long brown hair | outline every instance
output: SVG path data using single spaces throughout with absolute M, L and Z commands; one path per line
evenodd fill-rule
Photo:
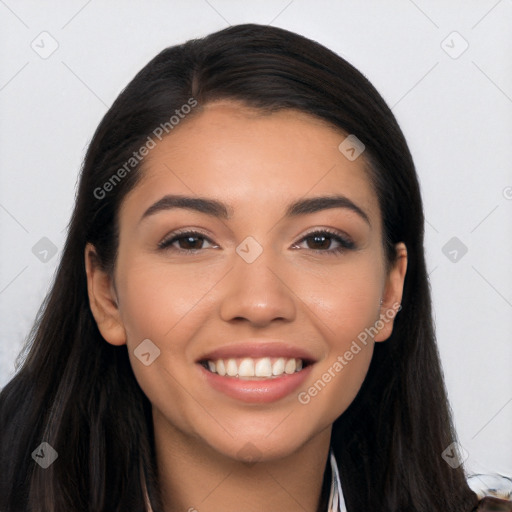
M 125 346 L 116 347 L 103 340 L 89 308 L 83 252 L 87 242 L 94 244 L 104 269 L 112 269 L 116 259 L 118 239 L 117 215 L 124 196 L 137 184 L 144 161 L 135 165 L 110 187 L 104 187 L 156 129 L 192 97 L 201 105 L 217 99 L 235 99 L 267 112 L 293 108 L 321 118 L 347 134 L 355 134 L 366 146 L 364 157 L 381 207 L 387 263 L 395 258 L 394 243 L 404 242 L 409 252 L 401 313 L 396 318 L 392 336 L 384 343 L 377 343 L 366 379 L 351 406 L 333 423 L 332 440 L 348 511 L 435 511 L 468 512 L 476 505 L 476 495 L 468 488 L 462 467 L 451 468 L 440 455 L 455 439 L 431 317 L 431 300 L 423 246 L 424 217 L 417 176 L 406 141 L 390 109 L 370 82 L 348 62 L 314 41 L 280 28 L 250 24 L 237 26 L 163 50 L 140 71 L 117 98 L 100 123 L 85 156 L 75 206 L 56 279 L 39 312 L 27 343 L 22 366 L 0 394 L 0 509 L 4 512 L 145 511 L 142 482 L 146 480 L 153 511 L 161 512 L 153 439 L 151 405 L 134 378 Z M 58 460 L 44 470 L 30 456 L 43 440 L 58 452 Z

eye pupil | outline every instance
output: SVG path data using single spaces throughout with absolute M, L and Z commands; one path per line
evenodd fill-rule
M 183 249 L 196 249 L 201 248 L 199 242 L 199 247 L 197 247 L 197 244 L 200 239 L 200 237 L 194 236 L 185 236 L 187 237 L 182 237 L 180 240 L 180 247 Z
M 310 240 L 313 239 L 315 244 L 320 244 L 320 247 L 316 245 L 317 246 L 312 248 L 316 249 L 322 248 L 324 249 L 328 249 L 330 245 L 331 241 L 329 236 L 321 235 L 316 235 L 309 237 Z

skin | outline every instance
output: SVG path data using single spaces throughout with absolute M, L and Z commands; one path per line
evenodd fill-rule
M 382 241 L 382 222 L 377 199 L 368 177 L 362 156 L 351 162 L 337 149 L 346 135 L 319 119 L 290 110 L 265 115 L 233 101 L 209 103 L 198 114 L 182 122 L 146 158 L 143 178 L 124 200 L 119 213 L 119 250 L 113 277 L 105 273 L 95 263 L 94 247 L 87 245 L 85 257 L 91 308 L 104 339 L 114 345 L 127 345 L 135 377 L 152 404 L 158 467 L 166 512 L 184 511 L 194 507 L 201 512 L 278 510 L 317 511 L 333 421 L 351 404 L 367 373 L 375 342 L 384 342 L 392 332 L 392 319 L 352 358 L 308 404 L 300 404 L 296 395 L 312 386 L 350 346 L 361 332 L 375 324 L 379 315 L 401 301 L 407 258 L 405 245 L 397 243 L 397 260 L 387 273 Z M 268 404 L 246 404 L 216 391 L 198 376 L 197 357 L 217 347 L 251 337 L 282 339 L 311 352 L 317 360 L 304 386 L 284 398 Z M 215 198 L 230 207 L 230 218 L 221 219 L 188 209 L 171 209 L 140 219 L 145 211 L 167 193 Z M 283 215 L 289 203 L 298 199 L 335 194 L 345 195 L 367 214 L 370 224 L 348 208 L 334 208 L 288 218 Z M 187 244 L 176 240 L 171 248 L 158 249 L 158 244 L 177 229 L 200 230 L 209 240 L 197 239 L 195 253 L 185 251 Z M 304 236 L 325 228 L 349 235 L 357 249 L 332 253 L 339 244 L 330 237 L 324 245 Z M 234 250 L 249 235 L 259 242 L 264 252 L 250 265 Z M 143 339 L 149 339 L 162 351 L 150 366 L 143 365 L 133 353 Z M 240 450 L 250 445 L 259 462 L 247 465 Z

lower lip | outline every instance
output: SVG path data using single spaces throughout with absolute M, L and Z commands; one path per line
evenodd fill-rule
M 281 376 L 268 379 L 254 380 L 246 380 L 233 377 L 224 377 L 210 371 L 199 364 L 198 365 L 209 385 L 214 389 L 232 398 L 249 403 L 267 403 L 276 401 L 289 395 L 295 391 L 305 380 L 310 375 L 312 364 L 299 371 L 292 374 L 284 374 Z

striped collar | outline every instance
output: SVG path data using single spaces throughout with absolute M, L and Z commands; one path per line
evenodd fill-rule
M 328 504 L 327 512 L 347 512 L 342 490 L 338 469 L 337 463 L 332 448 L 330 451 L 331 477 L 331 487 L 329 499 Z

